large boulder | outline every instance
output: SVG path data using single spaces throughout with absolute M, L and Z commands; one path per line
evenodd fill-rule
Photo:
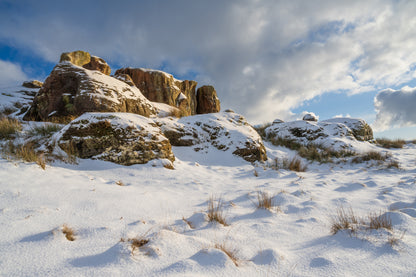
M 363 142 L 357 139 L 353 131 L 350 127 L 353 123 L 364 122 L 363 120 L 351 120 L 350 124 L 344 124 L 338 119 L 332 119 L 318 122 L 314 121 L 301 120 L 289 122 L 277 122 L 265 129 L 265 134 L 268 139 L 282 145 L 293 143 L 306 146 L 312 144 L 317 145 L 323 148 L 331 149 L 335 151 L 345 150 L 357 152 L 361 152 L 362 149 L 368 148 L 368 142 Z
M 149 100 L 155 102 L 164 103 L 179 108 L 184 116 L 194 115 L 196 112 L 196 99 L 195 90 L 198 82 L 187 80 L 183 81 L 175 79 L 172 75 L 158 70 L 152 70 L 140 68 L 123 68 L 116 71 L 115 75 L 126 74 L 130 76 L 134 83 Z
M 372 129 L 364 120 L 355 118 L 334 118 L 323 121 L 323 122 L 336 123 L 340 123 L 345 125 L 349 128 L 350 128 L 355 138 L 360 141 L 370 141 L 374 139 Z
M 111 71 L 111 70 L 110 66 L 106 63 L 106 61 L 101 58 L 95 56 L 91 56 L 91 59 L 89 63 L 83 65 L 82 67 L 83 67 L 90 70 L 97 70 L 107 75 L 110 75 Z
M 198 114 L 215 113 L 220 111 L 220 102 L 217 96 L 217 94 L 213 86 L 203 86 L 197 89 L 197 106 L 196 113 Z
M 69 62 L 73 64 L 81 67 L 86 64 L 88 64 L 91 60 L 91 56 L 88 52 L 77 50 L 79 51 L 68 52 L 62 53 L 59 62 Z
M 149 100 L 144 97 L 140 90 L 112 77 L 106 75 L 98 71 L 92 71 L 68 62 L 61 62 L 55 66 L 51 73 L 36 96 L 30 109 L 25 115 L 24 120 L 48 121 L 71 118 L 78 116 L 86 112 L 125 112 L 134 113 L 148 117 L 152 115 L 156 115 L 158 111 Z
M 311 111 L 310 113 L 306 113 L 303 117 L 302 120 L 307 121 L 316 121 L 314 122 L 318 121 L 319 117 L 313 113 Z
M 72 149 L 71 151 L 81 158 L 90 158 L 108 161 L 123 165 L 142 164 L 154 159 L 167 159 L 173 162 L 175 158 L 172 152 L 170 142 L 162 133 L 160 129 L 152 120 L 139 115 L 127 113 L 86 113 L 67 125 L 53 137 L 54 144 L 58 146 L 65 151 Z
M 212 146 L 221 151 L 228 151 L 233 154 L 241 157 L 249 162 L 262 161 L 267 160 L 266 151 L 261 138 L 254 128 L 248 124 L 244 117 L 235 113 L 229 112 L 222 112 L 202 115 L 198 115 L 177 119 L 171 118 L 155 119 L 165 135 L 170 141 L 173 146 L 192 146 L 196 152 L 205 149 L 209 150 Z

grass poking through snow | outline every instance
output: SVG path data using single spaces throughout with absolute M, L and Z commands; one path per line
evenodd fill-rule
M 229 226 L 224 215 L 223 214 L 223 208 L 224 204 L 221 198 L 215 199 L 212 195 L 208 201 L 207 217 L 209 222 L 217 222 L 225 226 Z
M 65 223 L 62 227 L 62 232 L 65 236 L 67 240 L 72 241 L 76 240 L 75 239 L 75 231 L 66 224 Z

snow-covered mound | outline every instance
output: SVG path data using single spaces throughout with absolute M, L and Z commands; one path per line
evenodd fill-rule
M 53 137 L 53 144 L 57 144 L 60 148 L 67 152 L 73 152 L 81 158 L 88 158 L 104 160 L 126 165 L 147 163 L 149 161 L 155 159 L 167 159 L 171 161 L 175 160 L 169 141 L 162 133 L 159 127 L 150 119 L 139 115 L 127 113 L 86 113 L 67 125 Z
M 375 147 L 369 143 L 363 140 L 370 137 L 360 126 L 366 125 L 371 129 L 363 120 L 346 118 L 336 118 L 319 122 L 302 120 L 289 122 L 275 123 L 265 129 L 265 134 L 268 139 L 277 141 L 278 140 L 288 140 L 305 146 L 311 144 L 319 145 L 320 147 L 336 151 L 345 150 L 357 152 L 365 152 Z M 358 136 L 360 140 L 357 139 Z
M 370 141 L 374 139 L 373 136 L 373 132 L 371 128 L 363 119 L 353 118 L 331 118 L 333 119 L 328 119 L 321 122 L 336 123 L 340 123 L 345 125 L 349 128 L 350 128 L 355 138 L 360 141 Z
M 264 161 L 268 158 L 261 138 L 251 125 L 248 124 L 245 118 L 238 114 L 230 112 L 215 113 L 202 115 L 198 115 L 180 118 L 181 119 L 169 118 L 155 119 L 157 123 L 161 126 L 163 132 L 169 139 L 173 146 L 193 146 L 195 151 L 202 151 L 212 145 L 216 148 L 223 151 L 228 151 L 234 154 L 242 157 L 246 160 L 251 162 L 258 161 Z

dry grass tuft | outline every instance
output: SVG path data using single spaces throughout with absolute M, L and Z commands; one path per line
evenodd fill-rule
M 66 224 L 65 223 L 62 227 L 62 232 L 65 236 L 67 240 L 72 241 L 76 240 L 75 239 L 75 231 Z
M 377 213 L 371 213 L 369 214 L 367 219 L 368 219 L 367 223 L 368 229 L 378 229 L 383 228 L 388 230 L 392 230 L 393 228 L 391 219 L 389 215 L 381 212 Z
M 257 194 L 257 200 L 256 207 L 259 209 L 264 209 L 271 210 L 275 207 L 277 211 L 280 210 L 278 206 L 276 205 L 274 199 L 273 201 L 274 196 L 265 191 L 258 191 Z
M 256 171 L 255 168 L 253 173 L 255 177 L 258 177 L 259 175 L 257 171 L 257 169 Z
M 15 146 L 12 141 L 10 141 L 3 147 L 2 152 L 2 156 L 10 160 L 21 160 L 25 162 L 34 162 L 39 165 L 42 169 L 46 169 L 46 160 L 43 153 L 41 152 L 36 152 L 35 147 L 34 149 L 34 144 L 30 142 L 23 145 L 21 145 Z
M 115 182 L 117 184 L 115 185 L 121 186 L 125 186 L 125 184 L 120 180 L 119 180 Z
M 208 201 L 208 207 L 207 214 L 209 223 L 210 222 L 217 222 L 225 226 L 229 226 L 224 215 L 223 214 L 223 208 L 224 204 L 221 198 L 215 199 L 212 195 Z
M 300 158 L 296 156 L 292 158 L 289 163 L 289 170 L 299 172 L 305 172 L 307 170 L 307 166 L 302 164 L 302 162 Z
M 240 260 L 237 257 L 239 251 L 235 248 L 232 248 L 228 247 L 225 243 L 216 243 L 214 246 L 214 248 L 218 249 L 224 252 L 238 268 Z
M 383 154 L 377 151 L 370 151 L 368 152 L 363 154 L 356 157 L 351 160 L 354 163 L 361 163 L 367 161 L 373 160 L 378 161 L 386 161 L 389 156 L 387 153 L 383 155 Z
M 349 230 L 351 233 L 355 233 L 357 230 L 357 225 L 359 224 L 360 220 L 354 213 L 351 207 L 347 210 L 345 210 L 343 206 L 339 206 L 337 210 L 337 215 L 331 218 L 331 232 L 334 236 L 338 231 L 345 230 Z
M 8 139 L 14 136 L 16 133 L 21 131 L 22 130 L 22 126 L 20 122 L 16 119 L 5 117 L 0 117 L 0 139 Z
M 62 126 L 55 124 L 44 124 L 44 125 L 33 127 L 29 130 L 28 135 L 29 136 L 35 136 L 50 137 L 52 134 L 57 132 L 62 129 Z
M 76 164 L 78 163 L 78 159 L 77 158 L 79 154 L 78 155 L 78 150 L 75 143 L 72 141 L 69 143 L 60 145 L 61 149 L 67 154 L 67 157 L 63 160 L 66 162 L 72 164 Z
M 392 148 L 403 148 L 403 147 L 406 143 L 406 141 L 402 139 L 396 139 L 394 140 L 386 138 L 378 138 L 377 140 L 376 138 L 376 143 L 381 147 L 389 149 Z
M 195 226 L 191 223 L 193 222 L 191 222 L 184 217 L 182 219 L 191 229 L 195 229 Z

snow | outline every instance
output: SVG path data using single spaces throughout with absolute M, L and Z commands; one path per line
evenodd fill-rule
M 168 78 L 172 78 L 174 81 L 174 82 L 179 81 L 177 82 L 182 82 L 182 80 L 176 79 L 173 75 L 160 70 L 151 69 L 145 68 L 138 68 L 144 72 L 155 73 L 159 73 L 164 75 Z
M 262 164 L 252 164 L 228 152 L 223 152 L 210 145 L 205 151 L 195 152 L 192 147 L 172 147 L 176 158 L 174 170 L 165 169 L 158 160 L 142 165 L 124 166 L 97 160 L 79 160 L 79 164 L 73 165 L 56 161 L 43 170 L 33 163 L 12 162 L 0 158 L 0 276 L 252 276 L 414 276 L 416 269 L 414 258 L 416 254 L 416 144 L 406 144 L 404 149 L 388 150 L 400 163 L 402 169 L 389 169 L 370 163 L 354 164 L 350 163 L 328 164 L 308 163 L 308 171 L 299 173 L 281 169 L 276 171 Z M 357 215 L 366 216 L 370 212 L 383 212 L 390 216 L 398 241 L 393 247 L 388 244 L 389 230 L 364 231 L 355 236 L 343 231 L 331 235 L 331 219 L 340 205 L 351 206 Z M 206 221 L 207 201 L 211 196 L 222 197 L 224 213 L 228 226 Z M 255 207 L 258 191 L 268 191 L 282 210 L 260 210 Z M 292 156 L 294 151 L 264 143 L 269 156 Z M 149 240 L 147 244 L 133 251 L 128 239 L 145 238 Z M 61 231 L 64 223 L 75 231 L 75 241 L 68 241 Z M 217 246 L 221 245 L 235 254 L 238 266 Z M 223 114 L 209 116 L 207 120 L 215 120 Z M 126 113 L 124 121 L 133 120 Z M 178 120 L 183 124 L 190 118 Z M 121 180 L 124 186 L 116 185 Z

